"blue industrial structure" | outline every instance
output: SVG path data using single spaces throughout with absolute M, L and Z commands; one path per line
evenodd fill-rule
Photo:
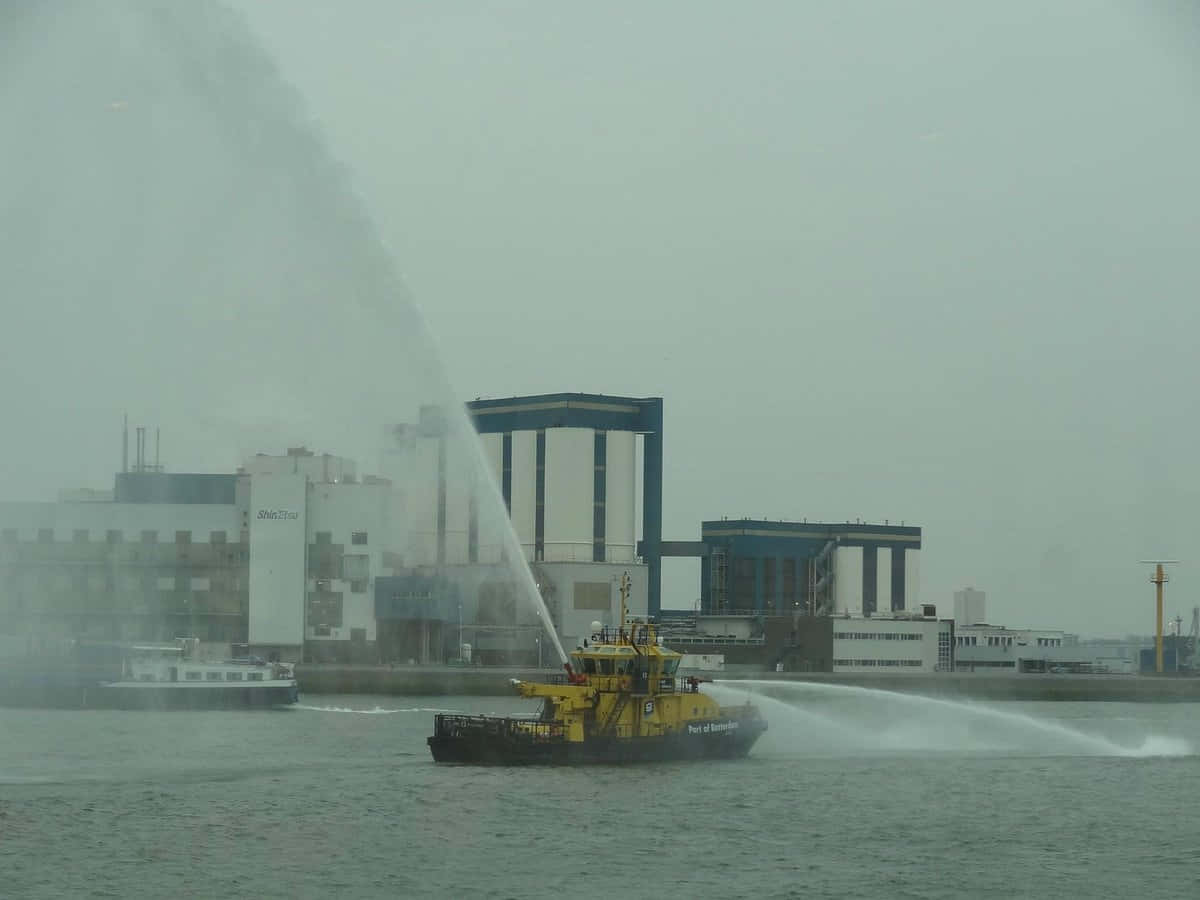
M 650 615 L 658 615 L 661 605 L 663 430 L 663 399 L 658 397 L 636 398 L 574 393 L 560 393 L 500 399 L 478 400 L 467 403 L 467 409 L 479 434 L 504 434 L 501 486 L 506 503 L 511 500 L 510 463 L 512 431 L 533 431 L 542 433 L 549 428 L 588 428 L 598 432 L 617 431 L 632 432 L 643 436 L 643 503 L 642 540 L 638 545 L 648 570 L 647 602 Z M 597 516 L 598 530 L 595 536 L 598 548 L 602 548 L 604 539 L 602 517 Z M 539 502 L 543 491 L 543 466 L 537 466 Z M 603 442 L 597 439 L 596 463 L 603 464 Z M 538 452 L 544 454 L 544 437 L 539 437 Z M 540 536 L 542 530 L 540 518 L 535 528 Z M 535 542 L 535 560 L 539 552 Z
M 680 544 L 672 555 L 701 556 L 701 611 L 708 613 L 741 611 L 771 614 L 832 611 L 832 603 L 822 603 L 822 592 L 832 584 L 829 574 L 837 547 L 863 547 L 862 582 L 865 612 L 870 615 L 880 577 L 890 579 L 892 610 L 905 610 L 905 550 L 915 550 L 921 547 L 921 528 L 901 525 L 804 523 L 740 519 L 703 522 L 699 544 Z M 878 572 L 878 549 L 892 548 L 890 571 Z

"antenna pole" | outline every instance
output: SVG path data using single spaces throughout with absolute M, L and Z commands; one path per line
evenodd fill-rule
M 1155 645 L 1156 655 L 1156 674 L 1163 674 L 1164 667 L 1163 662 L 1163 584 L 1165 580 L 1162 564 L 1158 562 L 1153 580 L 1156 586 L 1156 641 Z
M 1156 587 L 1156 621 L 1155 642 L 1156 674 L 1163 674 L 1164 667 L 1163 662 L 1163 586 L 1169 579 L 1162 568 L 1166 564 L 1175 564 L 1178 560 L 1144 560 L 1141 562 L 1155 565 L 1155 570 L 1150 580 Z M 1178 639 L 1175 646 L 1178 654 Z

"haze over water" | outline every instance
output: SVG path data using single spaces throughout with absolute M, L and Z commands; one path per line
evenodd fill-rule
M 1192 831 L 1179 804 L 1197 775 L 1197 756 L 1130 757 L 1101 748 L 1142 744 L 1147 735 L 1200 747 L 1200 726 L 1187 705 L 1109 704 L 1005 704 L 1002 710 L 1092 739 L 1091 746 L 985 732 L 967 743 L 953 726 L 956 713 L 916 719 L 924 734 L 904 747 L 895 717 L 840 696 L 827 698 L 795 721 L 768 703 L 771 728 L 747 761 L 567 769 L 435 767 L 424 744 L 435 709 L 487 712 L 531 711 L 530 703 L 494 697 L 304 697 L 302 708 L 276 713 L 179 714 L 0 710 L 0 867 L 5 897 L 121 896 L 390 897 L 550 897 L 597 892 L 604 873 L 620 872 L 659 893 L 701 898 L 981 897 L 1180 897 L 1194 884 Z

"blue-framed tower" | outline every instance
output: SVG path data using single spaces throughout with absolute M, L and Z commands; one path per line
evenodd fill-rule
M 605 559 L 605 471 L 608 467 L 606 435 L 610 432 L 628 433 L 642 437 L 642 537 L 636 546 L 648 569 L 647 606 L 649 615 L 658 617 L 661 607 L 662 492 L 663 462 L 663 398 L 655 397 L 640 398 L 578 393 L 557 393 L 467 402 L 466 407 L 477 431 L 482 435 L 501 435 L 500 486 L 507 508 L 513 510 L 513 436 L 523 433 L 535 435 L 535 512 L 532 562 L 541 562 L 546 536 L 547 508 L 546 477 L 547 429 L 589 429 L 595 432 L 592 445 L 594 488 L 591 492 L 594 508 L 592 535 L 594 560 L 599 563 Z

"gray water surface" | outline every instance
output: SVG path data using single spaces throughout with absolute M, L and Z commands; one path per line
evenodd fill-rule
M 320 697 L 283 711 L 175 713 L 0 710 L 0 896 L 9 897 L 651 897 L 1188 897 L 1200 895 L 1192 796 L 1200 780 L 1200 723 L 1189 704 L 999 704 L 1001 728 L 984 712 L 894 705 L 890 698 L 819 696 L 796 706 L 764 703 L 773 728 L 746 761 L 568 769 L 498 769 L 434 766 L 425 747 L 435 709 L 492 712 L 529 711 L 529 703 L 505 698 Z

